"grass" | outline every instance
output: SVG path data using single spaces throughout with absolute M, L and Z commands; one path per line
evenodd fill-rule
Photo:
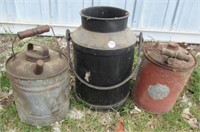
M 190 111 L 196 119 L 200 120 L 200 99 L 199 101 L 200 93 L 200 66 L 197 66 L 192 75 L 188 85 L 182 93 L 176 103 L 173 109 L 169 112 L 163 115 L 157 115 L 149 113 L 143 110 L 138 113 L 131 113 L 134 109 L 135 105 L 131 98 L 127 100 L 123 107 L 121 107 L 117 110 L 115 110 L 108 112 L 102 112 L 92 111 L 83 104 L 76 102 L 73 96 L 71 98 L 71 110 L 75 109 L 81 112 L 84 116 L 80 119 L 71 118 L 67 115 L 62 123 L 61 127 L 61 131 L 66 132 L 79 132 L 86 131 L 97 132 L 108 131 L 112 132 L 115 131 L 116 125 L 119 121 L 121 117 L 123 117 L 125 130 L 130 132 L 135 131 L 152 131 L 157 132 L 164 131 L 199 131 L 199 129 L 192 129 L 184 119 L 181 115 L 182 111 L 186 107 L 182 101 L 183 92 L 188 92 L 190 96 L 189 96 L 192 101 L 193 105 L 190 109 Z M 3 105 L 3 109 L 0 109 L 0 132 L 8 131 L 12 130 L 18 132 L 45 132 L 54 131 L 52 126 L 48 126 L 40 128 L 35 127 L 21 122 L 17 114 L 16 106 L 13 100 L 9 104 Z M 7 76 L 4 71 L 0 76 L 0 94 L 8 93 L 11 89 L 11 85 Z M 51 46 L 53 38 L 47 37 L 43 38 L 36 39 L 42 44 Z M 16 45 L 15 48 L 18 52 L 19 51 L 25 48 L 26 44 L 31 40 L 24 40 L 22 46 Z M 131 82 L 131 89 L 134 84 L 134 79 Z M 6 98 L 10 99 L 10 95 Z M 1 94 L 0 95 L 0 103 L 1 101 Z M 34 40 L 35 38 L 30 39 Z M 200 61 L 200 58 L 197 59 Z M 73 95 L 73 90 L 72 95 Z
M 8 76 L 7 77 L 6 73 L 2 72 L 2 74 L 0 78 L 0 87 L 2 92 L 9 92 L 10 88 L 10 82 Z
M 22 131 L 26 132 L 27 131 L 42 132 L 51 130 L 51 127 L 50 126 L 46 127 L 42 127 L 41 129 L 37 129 L 36 127 L 32 126 L 29 125 L 21 122 L 17 115 L 17 112 L 16 107 L 14 102 L 13 102 L 0 113 L 1 120 L 0 123 L 0 131 L 4 132 L 5 131 L 13 130 L 18 132 L 22 132 Z
M 71 108 L 76 108 L 84 113 L 84 117 L 80 119 L 72 119 L 67 116 L 62 124 L 61 130 L 64 132 L 67 131 L 77 132 L 75 131 L 99 131 L 99 132 L 108 130 L 113 131 L 115 130 L 115 125 L 118 121 L 120 117 L 124 117 L 124 123 L 126 130 L 130 131 L 158 131 L 156 132 L 165 131 L 188 131 L 192 130 L 191 128 L 183 118 L 181 114 L 184 108 L 181 101 L 181 96 L 174 107 L 171 111 L 163 115 L 159 115 L 151 114 L 147 112 L 143 111 L 137 114 L 131 114 L 131 112 L 135 106 L 133 102 L 130 98 L 126 101 L 125 105 L 118 110 L 119 111 L 114 111 L 106 113 L 91 111 L 82 104 L 76 102 L 72 95 L 71 100 Z M 34 127 L 21 122 L 20 121 L 17 115 L 16 107 L 14 101 L 10 105 L 3 109 L 0 113 L 0 125 L 1 131 L 7 131 L 11 129 L 18 131 L 30 131 L 37 132 L 52 131 L 52 127 L 50 126 L 39 128 Z M 194 101 L 195 105 L 191 108 L 191 113 L 198 119 L 200 119 L 199 108 L 197 104 Z M 109 124 L 103 125 L 100 121 L 101 117 L 106 114 L 112 119 Z M 195 95 L 192 95 L 192 98 L 195 98 Z M 198 131 L 197 129 L 193 131 Z M 8 86 L 8 84 L 5 85 Z
M 189 92 L 193 95 L 192 98 L 192 99 L 195 103 L 200 104 L 200 64 L 198 64 L 197 67 L 192 74 L 192 76 L 189 83 Z M 199 61 L 200 63 L 200 57 L 196 59 Z

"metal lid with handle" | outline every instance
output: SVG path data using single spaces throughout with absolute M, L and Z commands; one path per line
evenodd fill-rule
M 26 31 L 18 32 L 17 36 L 13 42 L 12 47 L 13 55 L 8 59 L 6 63 L 6 67 L 7 73 L 15 77 L 22 79 L 42 79 L 54 76 L 59 74 L 66 70 L 69 66 L 69 62 L 67 57 L 62 53 L 60 49 L 54 50 L 50 49 L 46 46 L 44 46 L 39 43 L 34 41 L 29 43 L 27 46 L 27 50 L 18 53 L 14 53 L 13 46 L 14 43 L 17 37 L 20 39 L 23 39 L 27 37 L 35 36 L 35 35 L 50 31 L 50 28 L 51 28 L 54 35 L 55 36 L 54 32 L 52 28 L 47 25 L 43 25 L 45 26 L 40 26 L 36 28 L 27 30 Z
M 155 43 L 149 42 L 151 43 L 149 43 L 145 45 L 143 50 L 146 57 L 152 62 L 160 66 L 170 70 L 177 71 L 183 71 L 188 70 L 194 67 L 196 64 L 197 63 L 195 57 L 188 51 L 178 45 L 178 44 L 170 42 L 168 43 L 153 42 Z

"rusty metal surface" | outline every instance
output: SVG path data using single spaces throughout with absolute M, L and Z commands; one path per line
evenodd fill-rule
M 11 82 L 18 114 L 22 122 L 24 122 L 36 126 L 42 126 L 49 125 L 57 121 L 64 119 L 69 109 L 69 100 L 70 86 L 69 81 L 70 75 L 68 70 L 69 64 L 68 57 L 61 53 L 58 48 L 58 51 L 50 49 L 48 47 L 36 44 L 32 42 L 28 44 L 27 49 L 25 51 L 15 54 L 13 48 L 14 40 L 12 44 L 12 48 L 13 54 L 6 62 L 6 71 L 8 75 Z M 50 30 L 48 26 L 42 26 L 44 27 L 37 28 L 32 31 L 25 31 L 18 34 L 19 38 L 21 33 L 20 39 L 45 32 Z
M 164 68 L 171 69 L 169 70 L 176 71 L 181 71 L 190 70 L 191 68 L 195 67 L 197 62 L 196 61 L 195 57 L 189 52 L 177 44 L 167 43 L 160 43 L 150 42 L 144 46 L 144 55 L 152 62 Z
M 161 114 L 167 112 L 172 109 L 176 101 L 182 90 L 186 84 L 194 68 L 194 67 L 190 68 L 189 70 L 180 72 L 174 71 L 170 69 L 165 68 L 151 61 L 144 56 L 143 59 L 137 78 L 136 82 L 135 87 L 132 92 L 132 97 L 135 101 L 137 105 L 148 111 L 152 113 Z
M 34 46 L 33 45 L 35 44 L 29 43 L 27 46 L 27 51 L 25 52 L 26 60 L 30 61 L 35 62 L 40 59 L 45 61 L 49 61 L 50 59 L 49 50 L 47 46 L 41 46 L 40 45 L 41 49 L 34 50 Z
M 7 60 L 6 65 L 6 69 L 7 73 L 14 77 L 22 79 L 44 79 L 49 77 L 56 76 L 66 70 L 69 66 L 69 62 L 66 56 L 63 54 L 62 53 L 60 57 L 60 53 L 56 51 L 50 49 L 48 50 L 49 58 L 48 57 L 48 55 L 46 58 L 46 52 L 43 51 L 42 48 L 41 48 L 38 47 L 33 50 L 28 50 L 18 53 L 14 56 L 12 56 Z M 41 74 L 37 75 L 34 71 L 36 67 L 36 62 L 38 59 L 42 59 L 43 57 L 48 59 L 46 59 L 44 61 L 43 71 Z M 43 55 L 45 52 L 45 56 L 43 56 Z M 29 56 L 29 57 L 27 60 L 27 56 Z M 37 54 L 42 54 L 40 55 Z M 31 58 L 32 60 L 29 59 Z
M 12 84 L 13 91 L 18 113 L 21 120 L 21 121 L 32 125 L 39 126 L 49 125 L 57 121 L 64 119 L 69 109 L 69 104 L 70 90 L 69 79 L 70 77 L 69 72 L 66 68 L 66 70 L 56 76 L 43 79 L 34 80 L 22 79 L 11 76 L 12 75 L 9 76 Z
M 95 49 L 104 50 L 112 50 L 124 48 L 130 47 L 132 45 L 136 43 L 136 36 L 132 30 L 128 28 L 122 31 L 110 33 L 104 33 L 94 32 L 84 29 L 81 25 L 78 29 L 71 33 L 71 37 L 73 42 L 80 45 L 84 47 Z
M 44 62 L 43 60 L 38 60 L 36 63 L 36 68 L 35 66 L 34 72 L 37 76 L 38 75 L 42 74 L 43 70 Z

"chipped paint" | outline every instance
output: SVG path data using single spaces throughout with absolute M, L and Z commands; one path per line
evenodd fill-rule
M 89 82 L 91 76 L 91 72 L 89 71 L 85 73 L 85 75 L 84 79 L 88 82 Z

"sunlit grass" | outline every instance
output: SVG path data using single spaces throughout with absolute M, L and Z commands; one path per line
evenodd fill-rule
M 192 100 L 196 103 L 200 105 L 200 57 L 198 58 L 199 62 L 198 65 L 194 71 L 193 71 L 189 84 L 188 88 L 190 93 L 192 94 Z

